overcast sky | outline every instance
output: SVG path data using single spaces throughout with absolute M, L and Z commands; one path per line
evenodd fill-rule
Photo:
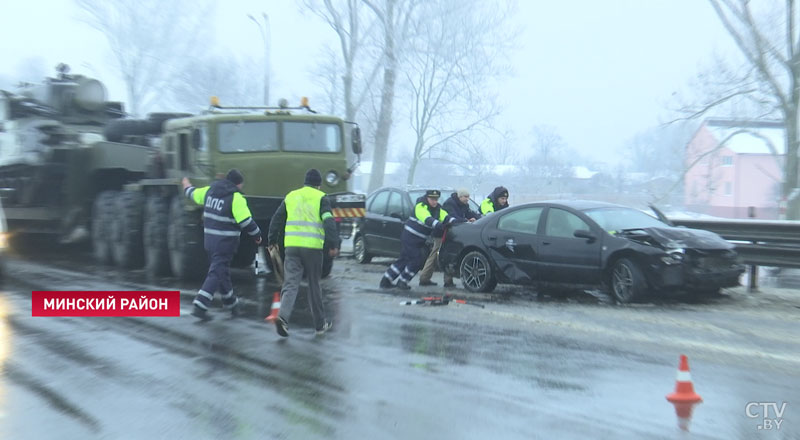
M 638 132 L 657 124 L 665 114 L 664 106 L 673 92 L 682 88 L 714 51 L 730 51 L 732 45 L 710 6 L 704 0 L 588 0 L 566 1 L 521 0 L 516 17 L 524 30 L 519 42 L 519 50 L 512 56 L 513 76 L 499 93 L 507 111 L 497 124 L 514 131 L 523 141 L 535 125 L 553 125 L 570 146 L 593 157 L 617 162 L 623 142 Z M 14 81 L 17 70 L 27 57 L 40 56 L 49 70 L 59 62 L 69 63 L 75 72 L 97 75 L 106 82 L 112 99 L 125 100 L 122 84 L 111 79 L 111 58 L 100 35 L 77 19 L 79 13 L 70 0 L 0 0 L 0 78 Z M 331 31 L 312 16 L 300 14 L 295 3 L 290 1 L 227 0 L 219 4 L 216 31 L 220 44 L 239 54 L 261 57 L 263 48 L 257 27 L 245 15 L 266 12 L 270 15 L 272 30 L 272 95 L 292 98 L 308 94 L 313 87 L 308 72 L 314 64 L 322 42 L 332 38 Z

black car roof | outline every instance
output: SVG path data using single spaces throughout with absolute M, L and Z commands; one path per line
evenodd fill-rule
M 622 205 L 599 201 L 585 200 L 543 200 L 545 201 L 530 202 L 514 206 L 525 206 L 550 205 L 558 205 L 567 207 L 581 211 L 599 208 L 624 208 L 633 209 Z

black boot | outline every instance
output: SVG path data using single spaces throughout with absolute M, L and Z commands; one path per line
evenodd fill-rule
M 380 282 L 380 288 L 385 289 L 390 289 L 395 287 L 389 279 L 383 276 Z
M 206 322 L 211 320 L 213 318 L 208 314 L 207 310 L 203 309 L 196 305 L 194 305 L 193 310 L 190 314 L 195 317 L 199 319 L 202 322 Z
M 399 280 L 397 283 L 396 287 L 401 290 L 411 290 L 410 286 L 404 281 L 403 280 Z

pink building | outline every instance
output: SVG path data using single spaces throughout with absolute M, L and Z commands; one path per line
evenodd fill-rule
M 752 215 L 756 218 L 767 219 L 778 219 L 781 194 L 783 159 L 785 152 L 784 128 L 779 121 L 741 121 L 718 119 L 707 119 L 700 127 L 686 146 L 686 166 L 688 170 L 684 180 L 685 205 L 689 210 L 719 217 L 732 218 L 746 218 Z

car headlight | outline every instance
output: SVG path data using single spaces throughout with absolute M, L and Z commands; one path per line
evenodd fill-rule
M 666 256 L 662 256 L 661 261 L 666 264 L 669 265 L 679 264 L 683 262 L 685 257 L 685 249 L 681 248 L 679 249 L 675 249 L 670 251 Z
M 5 250 L 8 246 L 8 234 L 4 233 L 0 233 L 0 250 Z
M 340 180 L 340 178 L 336 171 L 330 170 L 325 176 L 326 183 L 331 186 L 334 186 L 338 184 Z

